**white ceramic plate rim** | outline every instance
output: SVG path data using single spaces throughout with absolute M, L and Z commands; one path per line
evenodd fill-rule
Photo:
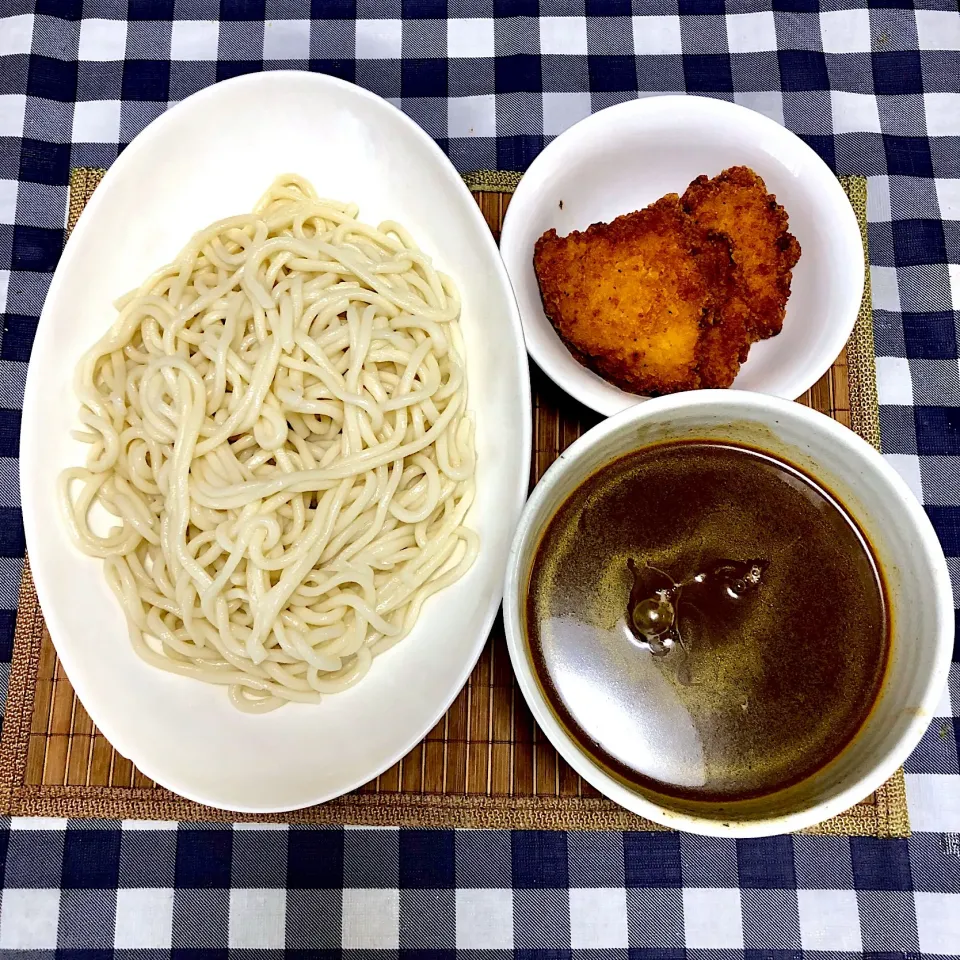
M 800 138 L 774 120 L 741 105 L 709 97 L 693 95 L 658 95 L 616 104 L 585 117 L 560 134 L 537 155 L 519 183 L 506 214 L 501 235 L 501 248 L 512 283 L 516 267 L 512 236 L 515 223 L 523 218 L 528 208 L 536 205 L 543 183 L 570 145 L 584 139 L 603 138 L 609 125 L 642 124 L 666 115 L 689 124 L 694 131 L 698 118 L 710 114 L 725 116 L 731 121 L 754 130 L 803 157 L 817 177 L 817 188 L 826 195 L 837 212 L 837 224 L 850 255 L 847 259 L 854 277 L 847 300 L 836 312 L 844 321 L 836 325 L 822 347 L 805 365 L 785 375 L 773 395 L 792 401 L 814 385 L 831 367 L 851 335 L 857 317 L 865 281 L 865 269 L 859 225 L 846 193 L 826 163 Z M 608 417 L 651 398 L 626 392 L 583 366 L 574 372 L 560 368 L 551 358 L 548 345 L 560 341 L 548 320 L 543 325 L 521 311 L 526 344 L 531 358 L 562 390 L 595 411 Z
M 185 783 L 173 780 L 146 760 L 121 725 L 115 712 L 103 709 L 89 681 L 83 660 L 83 641 L 73 639 L 78 632 L 56 602 L 57 586 L 45 572 L 42 528 L 51 523 L 62 524 L 58 508 L 39 494 L 51 484 L 39 481 L 42 475 L 42 435 L 34 416 L 44 371 L 31 360 L 27 370 L 20 439 L 20 464 L 21 502 L 27 548 L 37 594 L 57 653 L 75 691 L 93 721 L 120 754 L 135 758 L 140 771 L 161 785 L 194 802 L 243 813 L 280 813 L 327 801 L 351 791 L 385 771 L 414 747 L 445 713 L 469 677 L 487 641 L 503 596 L 494 589 L 487 602 L 474 640 L 464 647 L 463 667 L 432 715 L 432 720 L 414 733 L 385 761 L 332 792 L 322 792 L 302 802 L 250 805 L 211 797 Z M 511 518 L 518 518 L 527 495 L 532 436 L 532 407 L 529 372 L 518 308 L 493 236 L 462 178 L 434 141 L 416 123 L 379 96 L 338 78 L 301 71 L 271 71 L 238 77 L 207 87 L 173 106 L 141 131 L 108 170 L 66 245 L 47 294 L 35 341 L 45 354 L 50 348 L 46 343 L 52 324 L 44 322 L 49 306 L 58 300 L 64 271 L 83 242 L 112 183 L 139 155 L 162 146 L 165 128 L 200 100 L 221 97 L 225 88 L 284 83 L 285 78 L 316 85 L 319 93 L 343 94 L 368 100 L 396 113 L 395 120 L 432 155 L 443 174 L 465 198 L 464 208 L 473 222 L 500 283 L 509 312 L 506 320 L 517 344 L 515 377 L 521 399 L 518 430 L 520 471 L 514 496 L 502 506 Z M 216 696 L 225 696 L 224 691 L 210 688 Z M 43 510 L 56 519 L 42 519 Z
M 647 417 L 651 409 L 645 404 L 641 409 L 635 405 L 603 421 L 574 442 L 546 472 L 524 507 L 509 557 L 504 593 L 504 622 L 509 656 L 522 693 L 536 720 L 556 750 L 574 770 L 605 796 L 631 811 L 670 828 L 715 837 L 760 837 L 794 832 L 811 827 L 845 811 L 881 787 L 907 759 L 927 729 L 947 681 L 952 653 L 949 630 L 939 632 L 934 668 L 929 674 L 919 707 L 896 745 L 865 773 L 828 800 L 793 814 L 740 822 L 713 820 L 666 809 L 620 783 L 587 756 L 567 733 L 551 711 L 530 664 L 520 621 L 518 596 L 526 558 L 524 551 L 535 520 L 569 464 L 638 416 Z M 850 447 L 897 491 L 916 531 L 919 551 L 939 560 L 934 566 L 939 573 L 935 587 L 938 624 L 953 622 L 952 587 L 940 543 L 926 514 L 904 481 L 872 446 L 847 428 L 828 417 L 787 400 L 744 391 L 724 390 L 691 392 L 651 399 L 659 419 L 668 421 L 673 412 L 716 399 L 726 401 L 734 399 L 746 410 L 760 410 L 809 419 L 816 428 L 834 437 L 838 445 Z

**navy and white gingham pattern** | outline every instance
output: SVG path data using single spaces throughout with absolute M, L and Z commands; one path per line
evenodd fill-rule
M 869 222 L 881 420 L 886 454 L 926 507 L 945 547 L 960 597 L 960 19 L 954 0 L 636 0 L 353 0 L 0 0 L 0 637 L 0 684 L 7 680 L 23 546 L 17 479 L 19 412 L 32 337 L 64 236 L 67 177 L 72 166 L 108 166 L 133 136 L 168 105 L 222 78 L 281 67 L 321 71 L 349 79 L 389 99 L 423 126 L 460 168 L 524 169 L 548 140 L 591 111 L 640 95 L 681 92 L 731 99 L 771 116 L 799 134 L 839 173 L 869 176 Z M 145 956 L 273 955 L 284 949 L 405 955 L 484 951 L 487 956 L 734 960 L 792 960 L 809 951 L 828 958 L 960 955 L 960 662 L 935 718 L 906 769 L 913 838 L 904 842 L 807 836 L 732 843 L 665 834 L 485 833 L 0 820 L 0 956 L 84 956 L 95 950 L 139 951 Z
M 0 952 L 37 951 L 80 960 L 83 949 L 148 950 L 147 956 L 214 956 L 216 951 L 357 951 L 359 955 L 437 956 L 484 951 L 483 957 L 594 957 L 598 960 L 796 960 L 804 951 L 838 958 L 863 954 L 905 957 L 956 955 L 960 859 L 929 834 L 894 841 L 801 836 L 749 841 L 714 841 L 678 834 L 561 833 L 388 830 L 18 820 L 0 838 L 6 846 L 6 872 L 0 920 Z

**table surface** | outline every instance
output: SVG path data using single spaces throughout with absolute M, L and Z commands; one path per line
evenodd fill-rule
M 437 0 L 0 0 L 0 520 L 0 690 L 6 687 L 23 550 L 17 471 L 19 412 L 33 332 L 64 240 L 67 173 L 74 166 L 108 166 L 137 132 L 174 102 L 218 80 L 261 69 L 309 69 L 345 77 L 391 100 L 434 136 L 459 169 L 524 169 L 550 138 L 592 111 L 640 95 L 681 91 L 733 100 L 772 117 L 804 138 L 837 173 L 869 177 L 869 236 L 884 454 L 924 504 L 945 548 L 956 592 L 960 583 L 960 21 L 956 0 L 883 1 L 871 7 L 839 0 L 647 0 Z M 668 834 L 589 834 L 300 828 L 162 823 L 0 820 L 0 953 L 36 956 L 92 949 L 143 950 L 161 957 L 185 950 L 271 952 L 304 948 L 398 953 L 481 950 L 503 955 L 679 958 L 690 954 L 725 960 L 757 950 L 786 959 L 807 951 L 935 956 L 960 954 L 960 655 L 955 655 L 947 695 L 905 771 L 914 837 L 900 841 L 806 836 L 735 842 Z

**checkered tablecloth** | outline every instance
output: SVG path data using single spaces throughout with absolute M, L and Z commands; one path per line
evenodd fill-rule
M 871 0 L 870 6 L 838 0 L 640 0 L 446 0 L 0 0 L 0 616 L 0 680 L 8 674 L 23 543 L 17 475 L 19 412 L 32 337 L 64 237 L 67 173 L 72 166 L 108 166 L 127 142 L 170 104 L 213 82 L 245 72 L 283 67 L 322 71 L 356 82 L 391 100 L 433 135 L 459 168 L 523 169 L 550 138 L 593 110 L 640 95 L 681 91 L 736 100 L 798 132 L 838 173 L 869 176 L 869 228 L 883 441 L 889 460 L 922 500 L 941 538 L 960 597 L 960 20 L 955 0 Z M 906 768 L 913 839 L 898 841 L 805 836 L 730 843 L 673 834 L 585 834 L 377 830 L 0 820 L 0 955 L 34 958 L 139 950 L 145 957 L 245 955 L 271 957 L 283 949 L 445 955 L 457 950 L 502 956 L 733 960 L 794 960 L 804 951 L 823 951 L 822 957 L 960 955 L 960 662 L 936 718 Z

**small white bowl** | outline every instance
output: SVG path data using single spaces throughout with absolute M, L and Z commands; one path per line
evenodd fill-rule
M 669 827 L 706 835 L 747 837 L 773 835 L 806 828 L 846 810 L 880 787 L 908 757 L 929 725 L 945 685 L 953 647 L 954 615 L 950 580 L 943 552 L 926 514 L 901 479 L 865 441 L 828 417 L 795 403 L 740 391 L 708 390 L 654 399 L 602 422 L 567 449 L 549 469 L 526 504 L 510 554 L 505 587 L 504 616 L 508 649 L 520 687 L 539 725 L 565 760 L 598 790 L 627 809 Z M 527 586 L 537 546 L 549 520 L 577 486 L 603 466 L 629 452 L 660 442 L 683 439 L 708 439 L 746 444 L 799 466 L 838 497 L 870 541 L 886 583 L 892 627 L 888 668 L 876 703 L 858 734 L 836 759 L 795 786 L 763 798 L 735 803 L 690 803 L 665 801 L 616 779 L 590 757 L 567 732 L 550 707 L 532 668 L 524 626 Z
M 617 388 L 579 363 L 563 344 L 544 313 L 532 260 L 535 241 L 551 227 L 562 235 L 640 209 L 671 192 L 682 194 L 690 182 L 702 173 L 712 176 L 735 164 L 753 167 L 789 214 L 791 231 L 801 244 L 802 255 L 793 272 L 792 291 L 782 332 L 776 337 L 753 345 L 734 387 L 795 400 L 828 370 L 850 336 L 858 311 L 864 284 L 864 256 L 857 220 L 838 180 L 813 150 L 785 128 L 756 112 L 724 101 L 692 96 L 664 96 L 626 102 L 595 113 L 560 135 L 530 164 L 508 208 L 499 245 L 518 300 L 528 353 L 564 391 L 603 415 L 613 415 L 645 398 Z

